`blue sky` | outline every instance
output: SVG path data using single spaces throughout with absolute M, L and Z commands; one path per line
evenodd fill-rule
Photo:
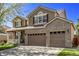
M 74 24 L 78 23 L 77 22 L 78 17 L 79 19 L 79 4 L 77 3 L 26 3 L 26 5 L 25 3 L 21 9 L 22 16 L 21 14 L 20 16 L 26 17 L 28 14 L 39 6 L 41 5 L 42 6 L 48 7 L 48 8 L 60 10 L 61 9 L 65 9 L 66 10 L 66 14 L 68 19 L 73 21 Z M 9 25 L 11 28 L 12 24 L 10 25 L 11 24 L 6 24 Z

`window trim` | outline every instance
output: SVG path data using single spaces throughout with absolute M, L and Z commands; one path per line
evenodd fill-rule
M 15 22 L 15 27 L 21 27 L 21 22 Z
M 39 25 L 47 23 L 47 20 L 45 23 L 43 19 L 45 18 L 43 17 L 49 14 L 45 13 L 43 14 L 35 15 L 34 18 L 34 25 Z M 38 17 L 42 17 L 42 22 L 39 22 L 39 18 L 38 20 L 35 18 Z M 38 21 L 36 23 L 36 19 Z

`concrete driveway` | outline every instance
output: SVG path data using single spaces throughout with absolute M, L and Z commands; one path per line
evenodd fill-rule
M 55 56 L 65 48 L 50 47 L 46 47 L 34 46 L 19 46 L 11 49 L 7 49 L 2 51 L 0 51 L 0 56 Z

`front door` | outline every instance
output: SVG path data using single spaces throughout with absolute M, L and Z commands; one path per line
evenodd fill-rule
M 24 31 L 20 31 L 16 32 L 16 39 L 18 44 L 23 45 L 25 44 L 24 37 Z
M 25 32 L 23 31 L 21 31 L 20 42 L 21 45 L 24 45 L 25 43 L 25 41 L 24 38 L 25 40 L 24 36 Z

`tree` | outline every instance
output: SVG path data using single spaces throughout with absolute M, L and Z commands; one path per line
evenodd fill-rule
M 75 26 L 76 30 L 76 34 L 79 35 L 79 20 L 78 18 L 77 23 Z
M 5 3 L 7 4 L 3 3 L 0 3 L 0 25 L 4 24 L 4 22 L 8 21 L 12 21 L 10 20 L 9 19 L 9 18 L 16 15 L 20 13 L 20 8 L 21 8 L 23 4 L 19 4 L 13 3 L 14 4 L 9 4 Z

